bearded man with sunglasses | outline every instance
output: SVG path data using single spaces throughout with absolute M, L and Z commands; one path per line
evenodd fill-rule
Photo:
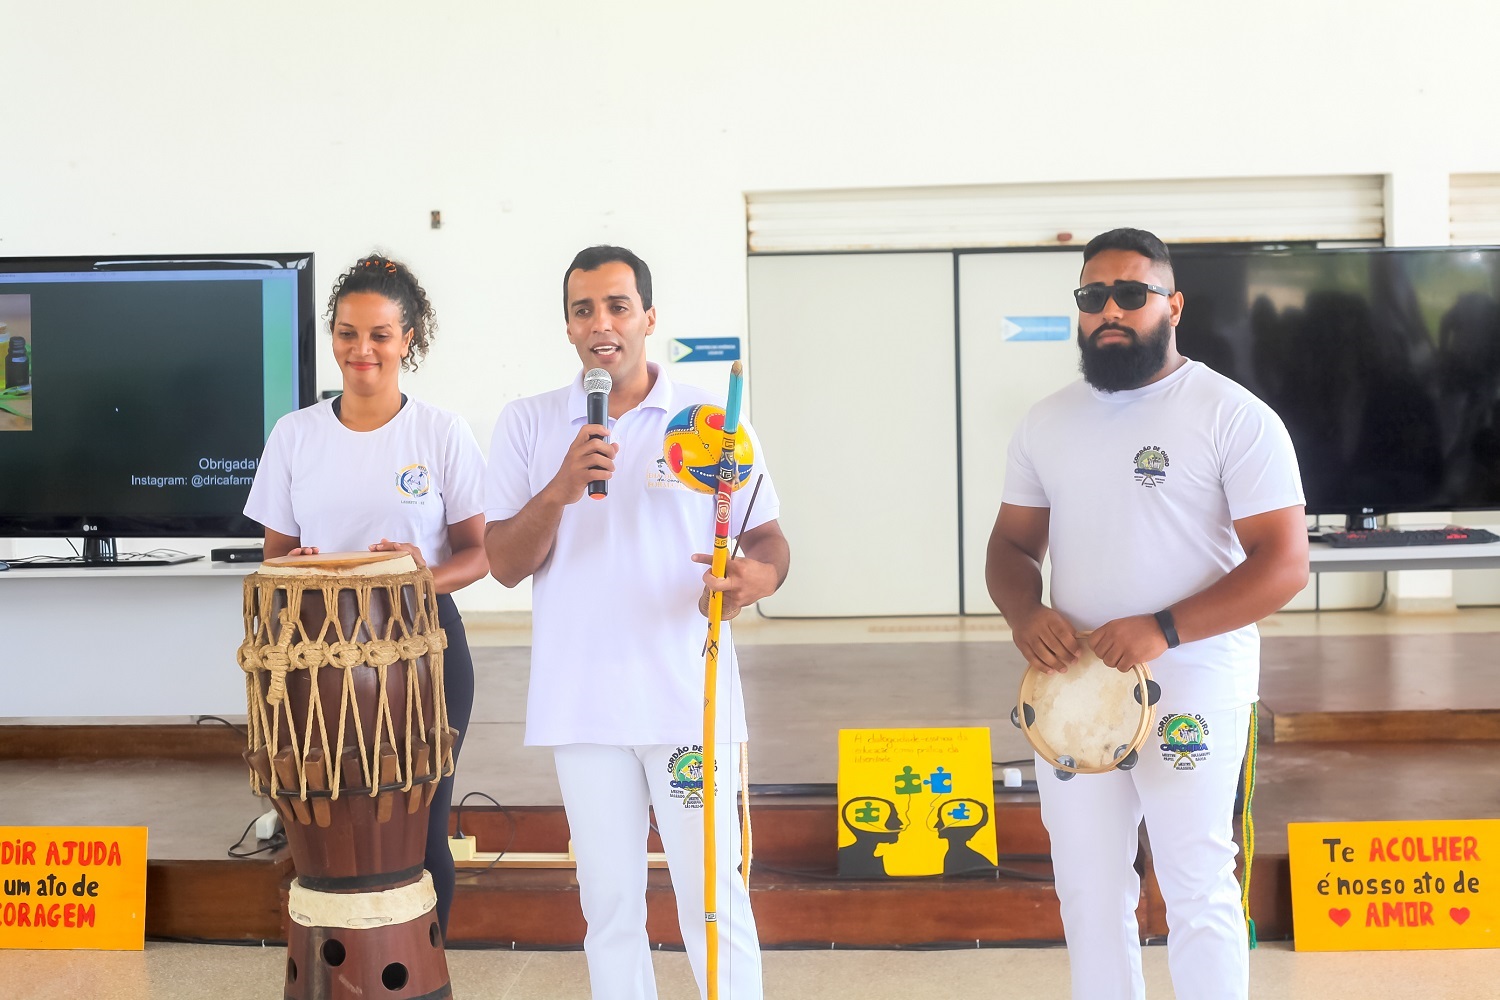
M 1087 244 L 1077 300 L 1082 379 L 1034 405 L 1011 440 L 1002 505 L 988 546 L 987 587 L 1030 665 L 1059 672 L 1075 662 L 1084 641 L 1112 668 L 1149 663 L 1160 690 L 1147 743 L 1113 772 L 1088 776 L 1056 771 L 1038 757 L 1037 774 L 1044 822 L 1048 830 L 1076 1000 L 1140 1000 L 1145 996 L 1137 921 L 1139 824 L 1144 817 L 1169 923 L 1168 958 L 1176 995 L 1201 1000 L 1243 1000 L 1249 995 L 1247 924 L 1235 875 L 1234 803 L 1260 676 L 1257 621 L 1281 608 L 1306 585 L 1309 567 L 1303 493 L 1293 447 L 1280 419 L 1248 390 L 1177 351 L 1175 332 L 1184 310 L 1166 247 L 1150 232 L 1119 228 Z M 1042 603 L 1042 560 L 1051 552 L 1051 606 Z

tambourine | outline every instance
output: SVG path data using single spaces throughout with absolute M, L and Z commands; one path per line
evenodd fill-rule
M 1053 766 L 1059 780 L 1069 780 L 1075 774 L 1098 774 L 1117 769 L 1128 770 L 1139 762 L 1138 752 L 1149 734 L 1154 708 L 1161 691 L 1145 664 L 1136 664 L 1125 672 L 1106 665 L 1086 644 L 1078 660 L 1062 673 L 1041 671 L 1033 666 L 1027 669 L 1011 719 L 1039 755 Z

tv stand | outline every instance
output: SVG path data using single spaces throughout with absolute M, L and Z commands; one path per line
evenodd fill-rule
M 118 546 L 115 538 L 95 535 L 85 535 L 82 559 L 83 564 L 108 563 L 114 563 L 118 561 Z
M 1361 508 L 1359 512 L 1346 513 L 1344 531 L 1368 531 L 1377 529 L 1377 516 L 1371 508 Z
M 137 555 L 121 553 L 115 537 L 87 534 L 83 538 L 82 555 L 39 558 L 34 561 L 26 559 L 10 561 L 10 569 L 43 569 L 138 567 L 155 567 L 176 565 L 203 559 L 201 555 L 186 553 L 157 553 L 157 550 Z
M 243 638 L 243 581 L 259 568 L 257 563 L 217 564 L 201 558 L 181 565 L 146 567 L 127 559 L 106 568 L 15 563 L 35 566 L 24 572 L 0 572 L 0 621 L 28 624 L 9 631 L 3 656 L 5 682 L 0 717 L 50 717 L 223 715 L 245 711 L 245 676 L 235 657 Z

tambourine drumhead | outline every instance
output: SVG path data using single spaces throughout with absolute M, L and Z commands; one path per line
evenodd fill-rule
M 261 565 L 260 574 L 276 576 L 340 576 L 349 577 L 388 575 L 415 572 L 417 568 L 414 559 L 405 552 L 367 552 L 356 552 L 285 556 L 265 560 Z
M 1149 670 L 1141 663 L 1123 672 L 1107 666 L 1085 645 L 1078 661 L 1064 673 L 1047 673 L 1030 666 L 1023 678 L 1018 701 L 1017 720 L 1028 741 L 1041 756 L 1060 770 L 1087 774 L 1111 771 L 1145 742 L 1152 717 Z

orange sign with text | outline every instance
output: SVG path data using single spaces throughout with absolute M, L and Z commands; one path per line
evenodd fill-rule
M 0 827 L 0 949 L 67 949 L 142 950 L 144 943 L 145 890 L 147 827 Z
M 1295 946 L 1298 951 L 1315 951 L 1495 948 L 1500 940 L 1500 820 L 1292 823 L 1288 827 Z

